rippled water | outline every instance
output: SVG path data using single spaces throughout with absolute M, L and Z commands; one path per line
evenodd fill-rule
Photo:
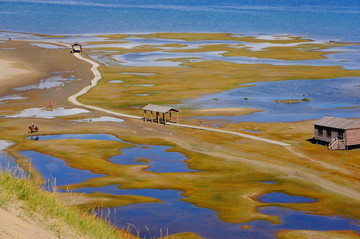
M 242 115 L 230 117 L 200 117 L 203 119 L 210 119 L 225 120 L 237 122 L 246 122 L 250 121 L 259 122 L 289 122 L 318 119 L 328 115 L 336 117 L 359 117 L 360 113 L 359 108 L 350 108 L 360 106 L 360 78 L 355 77 L 353 78 L 346 78 L 315 80 L 297 80 L 266 82 L 261 82 L 239 85 L 243 87 L 215 94 L 206 95 L 197 99 L 188 100 L 184 101 L 184 105 L 190 105 L 201 109 L 212 108 L 235 107 L 245 107 L 263 109 L 263 112 L 258 112 L 248 115 Z M 293 99 L 302 101 L 298 103 L 284 103 L 274 102 L 277 100 L 288 100 Z M 301 100 L 308 97 L 311 101 L 303 101 Z
M 129 0 L 125 1 L 109 0 L 102 1 L 90 0 L 59 1 L 55 0 L 42 1 L 28 0 L 15 1 L 8 0 L 2 0 L 0 6 L 0 29 L 21 32 L 26 32 L 60 34 L 99 33 L 150 32 L 209 32 L 258 33 L 274 35 L 288 33 L 307 37 L 336 40 L 359 41 L 359 32 L 355 30 L 360 28 L 358 19 L 360 11 L 360 7 L 357 0 L 338 1 L 334 0 L 320 0 L 316 1 L 308 0 L 286 0 L 271 1 L 255 0 L 251 1 L 223 0 L 214 1 L 210 0 L 187 1 L 177 0 Z

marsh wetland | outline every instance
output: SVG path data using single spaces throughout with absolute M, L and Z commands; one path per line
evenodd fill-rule
M 41 103 L 29 104 L 26 94 L 4 100 L 0 105 L 2 140 L 9 142 L 1 149 L 35 177 L 41 178 L 45 189 L 55 187 L 68 201 L 105 219 L 120 229 L 129 229 L 133 234 L 143 238 L 171 237 L 188 239 L 209 238 L 293 238 L 294 234 L 302 238 L 310 238 L 314 235 L 353 238 L 359 238 L 359 150 L 341 151 L 330 151 L 324 146 L 312 144 L 309 140 L 313 135 L 312 123 L 327 114 L 342 117 L 359 117 L 360 69 L 354 53 L 359 52 L 359 45 L 350 43 L 322 42 L 289 35 L 266 37 L 219 33 L 158 33 L 152 34 L 78 36 L 78 41 L 84 40 L 84 54 L 100 62 L 101 79 L 96 87 L 78 99 L 82 103 L 99 107 L 116 112 L 143 116 L 141 108 L 148 104 L 170 105 L 180 110 L 180 122 L 192 125 L 202 125 L 244 133 L 287 143 L 291 146 L 280 146 L 241 137 L 203 130 L 153 124 L 134 119 L 122 118 L 118 121 L 112 120 L 108 114 L 75 107 L 64 100 L 74 91 L 88 84 L 91 79 L 82 79 L 76 71 L 63 72 L 60 68 L 56 78 L 45 78 L 37 83 L 10 93 L 14 95 L 26 90 L 37 92 L 60 103 L 51 111 Z M 41 128 L 37 140 L 28 139 L 24 126 L 34 119 Z M 48 81 L 65 82 L 64 90 L 58 94 L 52 83 L 42 87 Z M 52 41 L 73 42 L 73 37 L 42 39 L 47 45 Z M 46 48 L 49 52 L 62 49 Z M 30 47 L 42 48 L 41 43 Z M 1 152 L 0 160 L 4 160 L 5 154 Z

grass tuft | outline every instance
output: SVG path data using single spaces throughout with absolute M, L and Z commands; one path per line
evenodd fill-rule
M 121 235 L 119 231 L 110 225 L 105 223 L 100 219 L 85 212 L 74 206 L 70 206 L 60 201 L 55 192 L 42 191 L 37 181 L 24 177 L 14 177 L 12 171 L 0 171 L 0 206 L 5 208 L 13 204 L 18 205 L 20 204 L 22 208 L 29 216 L 40 215 L 44 220 L 46 226 L 57 235 L 62 235 L 61 238 L 67 234 L 76 234 L 75 238 L 118 238 L 129 238 L 131 237 Z

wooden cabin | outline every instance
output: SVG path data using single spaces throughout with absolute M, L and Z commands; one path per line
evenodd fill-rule
M 327 116 L 314 123 L 314 139 L 316 143 L 322 143 L 328 145 L 330 150 L 346 150 L 350 148 L 360 148 L 360 120 L 353 120 L 341 118 L 331 117 Z
M 163 106 L 157 105 L 149 104 L 143 108 L 144 112 L 144 120 L 145 122 L 149 121 L 153 122 L 166 124 L 166 122 L 173 122 L 174 116 L 173 118 L 173 113 L 176 113 L 176 118 L 175 123 L 178 123 L 178 112 L 180 111 L 172 107 L 167 106 Z M 147 118 L 147 114 L 148 110 L 150 113 L 150 118 L 151 119 Z
M 72 52 L 74 53 L 78 53 L 82 52 L 82 46 L 78 43 L 76 43 L 72 45 Z

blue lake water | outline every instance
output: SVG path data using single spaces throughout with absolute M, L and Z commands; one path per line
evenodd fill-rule
M 119 151 L 120 154 L 109 158 L 111 162 L 124 165 L 148 165 L 147 171 L 160 172 L 195 172 L 198 170 L 189 169 L 184 161 L 187 159 L 183 154 L 176 152 L 167 151 L 171 149 L 171 147 L 166 146 L 144 145 L 134 144 L 134 147 L 124 148 Z M 36 140 L 44 140 L 67 139 L 93 139 L 100 140 L 119 141 L 128 143 L 120 139 L 115 136 L 108 134 L 65 134 L 63 135 L 41 135 L 36 138 Z M 54 158 L 52 162 L 58 161 Z M 44 158 L 45 154 L 40 156 Z M 144 161 L 141 159 L 147 159 Z
M 315 80 L 298 80 L 254 83 L 239 85 L 243 87 L 215 94 L 206 95 L 196 99 L 188 100 L 184 101 L 184 105 L 190 105 L 193 107 L 201 108 L 246 107 L 263 109 L 264 111 L 246 115 L 242 115 L 230 117 L 200 117 L 203 119 L 211 119 L 224 120 L 236 122 L 247 122 L 251 121 L 258 122 L 290 122 L 317 119 L 329 115 L 337 117 L 359 117 L 360 113 L 359 108 L 346 108 L 349 107 L 360 106 L 360 87 L 356 87 L 360 84 L 360 79 L 356 77 L 352 78 L 346 78 Z M 276 100 L 285 100 L 294 99 L 301 100 L 305 98 L 310 98 L 310 101 L 306 101 L 297 103 L 285 103 L 273 102 Z
M 102 192 L 117 195 L 138 195 L 156 198 L 162 200 L 162 203 L 157 203 L 135 204 L 107 209 L 95 209 L 94 214 L 101 216 L 107 216 L 117 227 L 130 229 L 134 234 L 139 233 L 142 238 L 148 238 L 151 234 L 151 238 L 157 238 L 167 232 L 171 233 L 192 232 L 196 233 L 204 238 L 211 239 L 233 238 L 266 239 L 275 238 L 276 230 L 283 229 L 318 230 L 354 230 L 359 232 L 360 228 L 355 220 L 337 216 L 323 216 L 307 214 L 303 212 L 279 207 L 263 207 L 258 210 L 265 214 L 278 216 L 282 222 L 281 224 L 273 224 L 269 222 L 257 220 L 246 223 L 227 223 L 222 221 L 217 217 L 217 213 L 211 209 L 201 208 L 187 202 L 181 201 L 181 192 L 174 190 L 142 189 L 120 189 L 117 184 L 95 188 L 80 188 L 72 191 L 74 192 L 85 193 Z M 286 194 L 278 195 L 276 200 L 281 199 L 281 196 L 287 197 L 287 202 L 297 200 L 302 203 L 313 200 L 305 197 L 292 197 Z M 250 229 L 242 229 L 240 225 L 249 225 Z
M 283 223 L 276 225 L 270 225 L 266 223 L 259 221 L 257 222 L 257 226 L 261 227 L 261 228 L 266 230 L 266 228 L 271 229 L 269 230 L 276 228 L 280 229 L 303 230 L 317 230 L 321 231 L 336 230 L 352 230 L 360 232 L 360 228 L 359 224 L 357 220 L 336 216 L 324 216 L 309 214 L 299 211 L 289 209 L 281 207 L 261 207 L 258 211 L 265 214 L 279 216 L 282 222 Z
M 21 151 L 20 154 L 25 157 L 29 158 L 31 163 L 35 169 L 39 172 L 46 181 L 43 187 L 48 190 L 52 190 L 54 186 L 60 186 L 74 184 L 82 182 L 92 178 L 104 176 L 105 175 L 97 174 L 93 173 L 87 170 L 76 169 L 69 166 L 67 164 L 64 160 L 34 151 Z
M 122 189 L 120 185 L 106 185 L 108 186 L 78 188 L 70 192 L 87 193 L 99 192 L 116 195 L 134 195 L 145 196 L 160 199 L 162 203 L 142 203 L 104 209 L 96 209 L 92 212 L 101 217 L 103 216 L 117 227 L 129 229 L 135 234 L 139 234 L 143 238 L 154 238 L 174 233 L 193 232 L 204 238 L 211 239 L 243 238 L 247 239 L 274 239 L 277 230 L 282 229 L 327 230 L 351 230 L 360 231 L 357 221 L 339 216 L 320 216 L 307 214 L 303 212 L 277 207 L 263 207 L 258 210 L 265 214 L 280 216 L 282 224 L 273 224 L 269 222 L 256 220 L 246 223 L 229 223 L 221 221 L 214 210 L 198 207 L 182 200 L 182 191 L 173 190 L 147 189 Z M 36 169 L 50 182 L 47 186 L 51 189 L 53 177 L 56 177 L 57 186 L 76 183 L 92 178 L 104 176 L 99 174 L 95 174 L 87 170 L 82 170 L 69 167 L 63 160 L 33 151 L 24 151 L 20 154 L 29 158 Z M 121 151 L 124 158 L 128 153 L 131 159 L 124 159 L 130 163 L 136 163 L 133 153 L 125 150 L 135 151 L 139 150 L 139 154 L 135 153 L 139 157 L 145 156 L 151 160 L 159 154 L 162 161 L 168 158 L 166 154 L 179 157 L 181 161 L 185 157 L 175 152 L 164 152 L 170 147 L 160 146 L 153 147 L 137 145 Z M 260 196 L 261 201 L 272 203 L 312 203 L 313 199 L 280 193 L 271 193 Z M 113 135 L 103 134 L 70 134 L 68 135 L 40 135 L 38 140 L 75 139 L 91 139 L 123 141 Z M 160 167 L 165 167 L 161 171 L 173 171 L 173 166 L 169 166 L 171 170 L 165 169 L 170 165 L 166 164 Z M 112 161 L 124 161 L 114 156 Z M 250 229 L 242 229 L 241 225 L 248 225 Z M 270 184 L 277 183 L 273 181 L 262 181 Z M 181 169 L 182 165 L 174 164 Z
M 169 152 L 165 151 L 172 148 L 171 147 L 163 146 L 147 146 L 145 147 L 135 147 L 127 148 L 120 150 L 122 154 L 109 158 L 109 161 L 120 164 L 127 165 L 141 164 L 142 165 L 148 165 L 151 167 L 145 170 L 156 172 L 195 172 L 196 170 L 189 169 L 183 161 L 187 159 L 183 154 L 176 152 Z M 144 162 L 138 161 L 142 159 L 150 160 L 148 162 Z
M 0 140 L 0 170 L 9 172 L 13 175 L 17 177 L 27 177 L 29 176 L 27 172 L 18 165 L 14 158 L 5 151 L 8 148 L 14 144 L 13 142 L 5 140 Z
M 40 1 L 30 0 L 1 0 L 0 5 L 0 29 L 14 31 L 59 34 L 141 32 L 216 32 L 278 34 L 287 33 L 321 39 L 327 39 L 349 41 L 359 41 L 359 31 L 355 30 L 360 28 L 359 16 L 360 12 L 360 6 L 357 0 L 338 1 L 334 0 L 320 0 L 316 1 L 308 0 L 283 0 L 273 1 L 257 0 L 251 1 L 221 0 L 217 1 L 207 0 L 190 1 L 178 0 L 128 0 L 124 1 L 110 0 L 99 1 L 93 0 L 60 1 L 54 0 Z
M 227 51 L 220 51 L 198 52 L 191 53 L 187 52 L 168 52 L 172 50 L 176 50 L 195 49 L 201 46 L 212 44 L 217 41 L 206 43 L 204 41 L 192 42 L 180 41 L 177 43 L 188 44 L 188 47 L 180 48 L 166 48 L 162 51 L 158 51 L 130 53 L 118 55 L 114 54 L 110 56 L 104 56 L 101 54 L 93 54 L 90 56 L 105 65 L 110 66 L 126 66 L 145 67 L 149 66 L 170 67 L 177 67 L 181 66 L 182 61 L 173 61 L 171 60 L 182 58 L 194 58 L 188 61 L 196 62 L 199 61 L 222 61 L 240 64 L 259 64 L 282 65 L 302 65 L 325 66 L 330 66 L 337 65 L 350 70 L 360 69 L 358 56 L 360 53 L 360 47 L 358 46 L 340 48 L 340 47 L 335 48 L 339 51 L 344 51 L 343 53 L 331 54 L 327 54 L 325 59 L 293 61 L 270 59 L 263 58 L 236 56 L 235 57 L 221 56 Z M 288 44 L 272 44 L 239 42 L 227 41 L 222 41 L 218 44 L 241 44 L 245 47 L 265 47 L 288 46 Z M 122 48 L 125 44 L 118 44 L 112 47 Z M 140 44 L 138 39 L 131 43 L 136 45 Z M 175 41 L 167 41 L 167 43 L 172 43 Z M 164 41 L 161 39 L 157 39 L 155 40 Z
M 18 165 L 15 160 L 12 156 L 7 154 L 7 153 L 0 150 L 0 170 L 2 171 L 6 171 L 11 172 L 11 174 L 17 177 L 27 177 L 29 176 L 27 172 Z
M 307 197 L 299 196 L 294 196 L 287 194 L 279 192 L 274 192 L 272 193 L 268 193 L 260 196 L 257 200 L 261 201 L 259 202 L 272 203 L 306 203 L 314 202 L 318 201 Z

